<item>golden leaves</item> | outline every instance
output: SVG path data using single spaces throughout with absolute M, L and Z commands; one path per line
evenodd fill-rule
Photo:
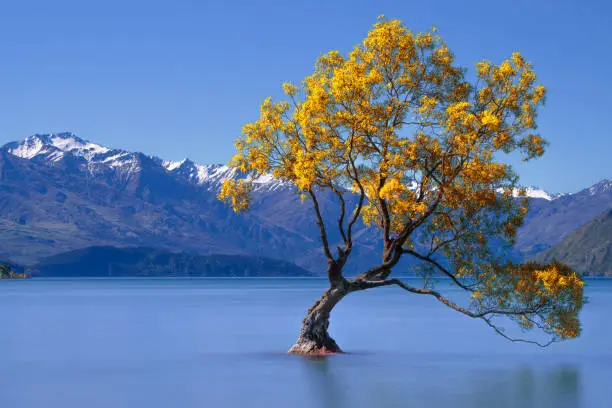
M 298 91 L 298 87 L 291 83 L 283 83 L 283 90 L 285 94 L 292 97 L 296 95 Z
M 429 33 L 419 33 L 416 38 L 416 45 L 423 49 L 430 48 L 434 43 L 434 37 Z
M 533 134 L 529 134 L 521 140 L 519 144 L 526 158 L 530 158 L 542 156 L 544 153 L 544 147 L 548 144 L 545 140 L 538 135 Z
M 427 114 L 431 112 L 437 106 L 438 102 L 436 98 L 435 97 L 431 97 L 427 95 L 423 95 L 420 100 L 420 107 L 418 108 L 418 112 L 422 114 Z
M 546 291 L 553 296 L 558 296 L 563 291 L 569 289 L 574 292 L 574 296 L 580 295 L 579 291 L 583 288 L 584 283 L 575 272 L 569 271 L 561 266 L 560 264 L 551 264 L 544 268 L 535 270 L 534 272 L 536 279 L 542 282 Z
M 483 298 L 483 293 L 479 291 L 474 291 L 471 296 L 474 299 L 479 300 Z
M 311 189 L 317 177 L 317 156 L 314 154 L 306 152 L 298 149 L 293 166 L 293 171 L 295 175 L 295 181 L 298 188 L 303 191 L 307 191 Z
M 442 65 L 450 65 L 454 60 L 454 55 L 450 51 L 446 44 L 442 44 L 439 48 L 434 51 L 432 55 L 432 60 L 436 63 Z
M 535 87 L 532 95 L 532 99 L 533 103 L 538 103 L 542 101 L 544 99 L 546 91 L 545 87 L 541 85 L 539 85 Z
M 500 118 L 494 114 L 491 110 L 486 110 L 481 113 L 481 115 L 480 119 L 483 126 L 487 126 L 490 130 L 497 130 L 502 122 L 501 118 Z
M 235 155 L 234 155 L 231 160 L 231 167 L 239 169 L 241 171 L 246 172 L 247 170 L 247 163 L 243 155 L 244 154 L 239 153 Z
M 445 122 L 446 128 L 449 134 L 458 134 L 465 133 L 459 128 L 463 125 L 469 125 L 474 116 L 471 111 L 472 105 L 467 101 L 458 101 L 460 102 L 453 103 L 447 106 L 445 113 L 446 113 L 446 118 Z
M 503 80 L 508 78 L 516 74 L 516 71 L 511 63 L 507 60 L 503 62 L 493 74 L 493 79 L 499 80 Z
M 535 290 L 541 297 L 549 302 L 553 302 L 557 304 L 557 308 L 552 310 L 546 321 L 549 327 L 559 336 L 563 339 L 577 337 L 580 331 L 580 325 L 578 317 L 578 313 L 582 306 L 584 300 L 583 295 L 583 290 L 584 282 L 581 277 L 570 268 L 565 265 L 556 262 L 548 265 L 529 265 L 532 269 L 532 277 L 535 282 Z
M 525 63 L 525 61 L 521 54 L 518 52 L 513 52 L 511 57 L 512 61 L 512 62 L 518 69 L 522 69 L 524 67 Z
M 492 68 L 492 64 L 488 61 L 483 61 L 476 63 L 476 67 L 478 76 L 481 77 L 486 77 L 490 75 Z
M 220 200 L 230 203 L 234 211 L 238 213 L 247 210 L 249 206 L 249 202 L 252 189 L 251 184 L 243 180 L 238 180 L 226 179 L 222 185 L 220 192 L 217 197 Z
M 578 314 L 584 302 L 583 290 L 584 282 L 581 277 L 568 266 L 555 262 L 544 265 L 531 262 L 525 264 L 517 265 L 509 264 L 499 265 L 483 274 L 477 277 L 482 280 L 477 291 L 478 295 L 472 297 L 479 300 L 479 307 L 487 308 L 488 304 L 494 303 L 508 312 L 516 311 L 515 319 L 525 330 L 536 326 L 556 338 L 564 339 L 577 337 L 580 332 L 580 324 Z

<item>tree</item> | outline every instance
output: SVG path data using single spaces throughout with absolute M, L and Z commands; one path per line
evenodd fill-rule
M 261 106 L 260 119 L 244 126 L 242 135 L 235 143 L 238 152 L 229 165 L 252 176 L 243 180 L 225 180 L 219 196 L 239 212 L 249 209 L 252 177 L 268 174 L 295 185 L 298 192 L 313 205 L 327 267 L 330 288 L 308 309 L 298 340 L 289 352 L 300 353 L 342 352 L 328 333 L 329 319 L 333 307 L 350 293 L 372 288 L 394 285 L 414 294 L 431 296 L 447 306 L 470 317 L 480 319 L 507 339 L 547 345 L 554 341 L 577 337 L 580 331 L 579 313 L 583 303 L 583 280 L 567 266 L 560 264 L 512 263 L 491 248 L 493 239 L 512 243 L 527 211 L 527 199 L 513 197 L 518 188 L 518 175 L 501 159 L 506 154 L 519 152 L 525 161 L 541 156 L 548 142 L 535 133 L 537 108 L 544 102 L 545 88 L 537 83 L 533 68 L 518 52 L 498 65 L 484 60 L 476 64 L 475 80 L 468 82 L 466 69 L 454 65 L 454 55 L 435 31 L 414 34 L 399 21 L 387 21 L 382 16 L 365 37 L 346 57 L 334 50 L 318 58 L 313 74 L 305 78 L 300 87 L 286 82 L 283 87 L 289 101 L 274 102 L 268 97 Z M 357 243 L 352 235 L 358 220 L 379 230 L 383 256 L 372 268 L 347 279 L 343 269 Z M 402 257 L 411 257 L 420 262 L 420 275 L 425 278 L 422 287 L 415 287 L 389 276 Z M 546 344 L 509 336 L 497 322 L 502 317 L 518 323 L 523 330 L 538 328 L 550 338 Z M 448 278 L 468 295 L 462 305 L 439 292 L 429 278 L 440 275 Z M 323 192 L 331 193 L 339 207 L 339 217 L 333 224 L 324 221 L 318 198 Z M 338 228 L 341 239 L 335 254 L 328 239 L 329 228 Z M 356 200 L 347 200 L 348 193 L 358 196 Z
M 15 273 L 12 269 L 10 265 L 4 264 L 0 264 L 0 279 L 11 279 L 17 277 L 21 277 L 21 275 Z
M 10 278 L 12 275 L 12 270 L 9 265 L 1 264 L 0 265 L 0 279 L 5 278 Z

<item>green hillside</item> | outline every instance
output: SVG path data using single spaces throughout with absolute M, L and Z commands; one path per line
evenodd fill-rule
M 597 217 L 565 238 L 564 240 L 536 258 L 538 261 L 550 261 L 555 259 L 571 266 L 578 272 L 590 276 L 612 276 L 612 210 L 608 210 Z

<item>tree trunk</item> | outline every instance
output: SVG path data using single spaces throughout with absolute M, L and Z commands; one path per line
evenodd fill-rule
M 347 285 L 339 284 L 341 285 L 334 285 L 329 289 L 312 305 L 303 321 L 300 336 L 288 352 L 294 354 L 317 355 L 325 354 L 342 353 L 342 351 L 328 332 L 330 314 L 335 305 L 345 296 L 349 293 Z

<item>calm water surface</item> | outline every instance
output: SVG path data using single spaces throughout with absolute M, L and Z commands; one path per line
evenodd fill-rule
M 589 280 L 586 292 L 590 299 L 583 312 L 584 331 L 581 338 L 542 349 L 531 345 L 507 342 L 484 325 L 444 307 L 432 298 L 408 294 L 396 288 L 381 288 L 348 296 L 333 314 L 331 333 L 343 348 L 352 354 L 317 360 L 285 355 L 298 334 L 300 322 L 306 309 L 326 287 L 323 279 L 123 279 L 97 280 L 37 280 L 0 282 L 0 407 L 82 408 L 233 407 L 321 407 L 325 408 L 394 407 L 429 407 L 612 408 L 612 281 Z

